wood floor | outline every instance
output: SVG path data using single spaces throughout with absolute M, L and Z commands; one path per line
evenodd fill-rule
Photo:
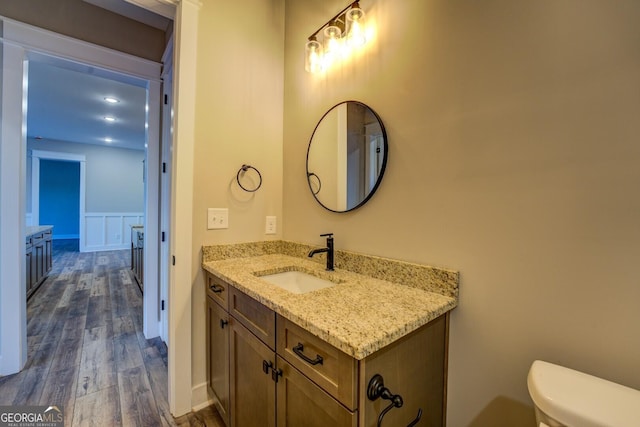
M 223 423 L 215 410 L 210 408 L 175 419 L 170 414 L 167 398 L 167 353 L 165 344 L 158 338 L 146 340 L 142 332 L 142 295 L 130 271 L 130 251 L 116 251 L 89 253 L 77 253 L 77 241 L 54 241 L 54 263 L 52 272 L 27 304 L 28 359 L 24 370 L 17 374 L 0 378 L 0 405 L 60 405 L 64 407 L 65 426 L 195 426 L 224 427 Z

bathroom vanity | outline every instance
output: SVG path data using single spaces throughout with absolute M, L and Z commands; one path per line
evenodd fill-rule
M 325 271 L 324 259 L 309 259 L 306 255 L 312 247 L 291 242 L 276 241 L 203 247 L 203 266 L 206 278 L 207 312 L 207 369 L 209 390 L 225 423 L 230 426 L 405 426 L 419 419 L 419 425 L 445 425 L 447 353 L 449 311 L 457 305 L 458 274 L 453 271 L 340 251 L 335 252 L 336 271 Z M 316 290 L 292 290 L 270 281 L 270 277 L 285 272 L 294 272 L 315 277 L 331 284 Z

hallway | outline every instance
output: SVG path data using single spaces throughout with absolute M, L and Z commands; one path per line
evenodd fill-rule
M 146 340 L 142 332 L 142 295 L 130 271 L 130 252 L 126 250 L 88 253 L 77 253 L 77 241 L 54 241 L 54 260 L 52 272 L 27 304 L 28 359 L 24 370 L 17 374 L 0 378 L 0 405 L 58 405 L 64 407 L 65 425 L 128 426 L 223 426 L 214 410 L 208 409 L 176 419 L 171 416 L 167 399 L 167 353 L 165 344 L 158 338 Z

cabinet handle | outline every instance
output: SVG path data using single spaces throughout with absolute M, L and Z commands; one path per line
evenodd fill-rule
M 273 381 L 277 383 L 278 382 L 278 378 L 283 375 L 283 371 L 280 369 L 272 369 L 272 377 Z
M 225 325 L 227 325 L 229 323 L 228 320 L 220 319 L 220 327 L 224 329 Z
M 224 288 L 218 285 L 213 284 L 215 285 L 209 285 L 210 290 L 214 292 L 215 293 L 222 293 L 224 290 Z
M 263 360 L 262 365 L 262 369 L 265 374 L 268 374 L 270 369 L 273 367 L 273 363 L 271 361 L 267 362 L 266 360 Z
M 303 353 L 304 349 L 304 347 L 302 343 L 298 343 L 295 347 L 292 348 L 293 352 L 301 358 L 306 362 L 312 365 L 323 364 L 323 357 L 317 354 L 315 359 L 311 359 L 308 357 Z

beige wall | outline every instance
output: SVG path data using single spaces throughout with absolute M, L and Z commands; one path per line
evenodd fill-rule
M 31 150 L 69 154 L 75 154 L 84 155 L 86 159 L 85 211 L 89 213 L 96 212 L 144 212 L 144 201 L 143 162 L 145 158 L 144 151 L 89 144 L 43 139 L 28 139 L 27 144 L 28 152 L 26 166 L 26 209 L 27 213 L 32 213 L 31 202 Z
M 204 280 L 201 268 L 201 246 L 206 245 L 276 239 L 282 238 L 282 149 L 284 10 L 284 0 L 248 0 L 241 2 L 204 2 L 199 13 L 198 36 L 197 91 L 195 124 L 193 242 L 192 333 L 192 382 L 195 387 L 206 382 L 205 343 L 205 303 Z M 236 181 L 236 174 L 243 164 L 252 165 L 260 171 L 263 180 L 261 188 L 252 193 L 242 191 Z M 207 230 L 207 208 L 229 208 L 229 229 Z M 278 234 L 265 236 L 265 222 L 268 215 L 276 215 Z M 258 184 L 257 175 L 249 170 L 241 182 L 248 188 Z
M 633 0 L 543 0 L 534 2 L 445 0 L 361 0 L 361 4 L 377 27 L 377 36 L 355 60 L 320 77 L 305 73 L 303 57 L 305 38 L 346 3 L 338 0 L 286 1 L 284 140 L 284 239 L 321 244 L 320 232 L 334 232 L 337 248 L 453 268 L 461 271 L 460 304 L 451 318 L 448 412 L 449 426 L 534 426 L 525 378 L 532 360 L 539 358 L 563 364 L 640 389 L 640 285 L 637 267 L 640 254 L 640 166 L 640 80 L 640 2 Z M 336 214 L 323 210 L 314 200 L 305 181 L 306 145 L 317 121 L 334 103 L 350 99 L 363 101 L 379 113 L 388 131 L 390 157 L 383 183 L 368 204 L 352 213 Z
M 166 45 L 165 32 L 80 0 L 0 0 L 0 15 L 61 34 L 155 61 L 160 61 Z M 172 25 L 167 31 L 172 31 Z

